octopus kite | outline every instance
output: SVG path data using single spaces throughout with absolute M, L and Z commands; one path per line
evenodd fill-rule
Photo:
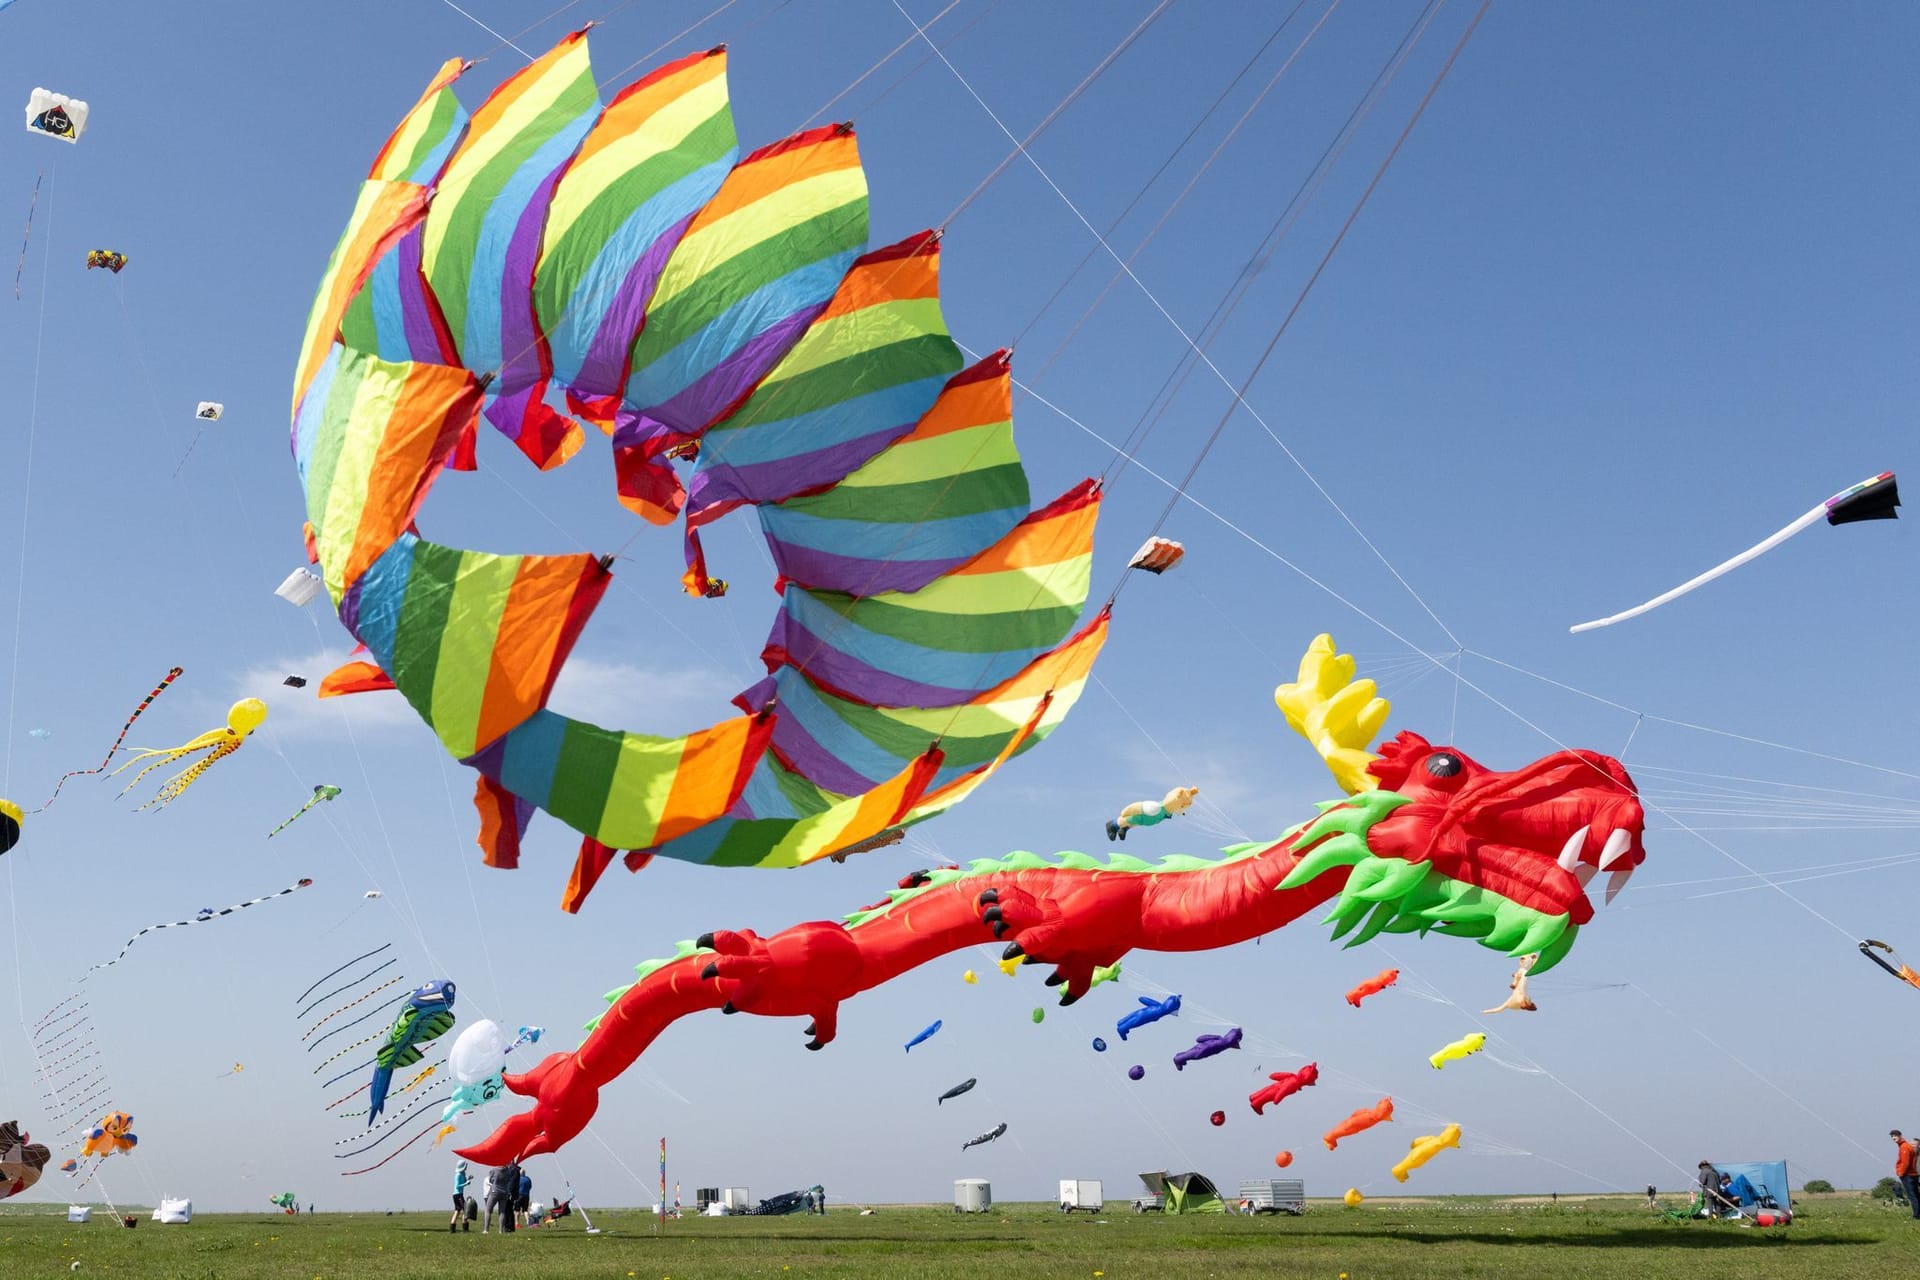
M 1512 771 L 1495 770 L 1407 731 L 1369 753 L 1364 740 L 1388 714 L 1371 681 L 1352 682 L 1353 663 L 1322 635 L 1309 647 L 1297 682 L 1281 686 L 1275 698 L 1291 725 L 1312 741 L 1350 793 L 1277 839 L 1237 845 L 1218 859 L 1175 857 L 1153 864 L 1115 853 L 1105 861 L 1071 852 L 1050 860 L 1025 852 L 907 876 L 885 897 L 839 921 L 809 921 L 764 938 L 751 931 L 715 931 L 681 944 L 675 955 L 639 965 L 637 981 L 614 992 L 580 1048 L 503 1079 L 509 1091 L 533 1099 L 533 1106 L 459 1154 L 493 1165 L 557 1150 L 580 1134 L 597 1110 L 600 1090 L 630 1066 L 675 1020 L 705 1009 L 806 1019 L 807 1048 L 820 1049 L 836 1038 L 841 1004 L 858 993 L 948 953 L 998 939 L 1010 959 L 1048 967 L 1068 1006 L 1087 994 L 1094 971 L 1136 949 L 1190 952 L 1230 946 L 1276 930 L 1319 908 L 1350 946 L 1384 933 L 1462 936 L 1515 957 L 1537 952 L 1536 974 L 1562 961 L 1595 911 L 1584 886 L 1601 868 L 1628 871 L 1642 862 L 1644 814 L 1631 778 L 1620 762 L 1595 752 L 1562 750 Z
M 120 793 L 124 795 L 156 769 L 199 752 L 207 753 L 189 767 L 165 781 L 153 797 L 138 808 L 163 807 L 179 797 L 215 763 L 239 750 L 245 740 L 267 719 L 267 704 L 256 698 L 245 698 L 230 707 L 225 727 L 205 733 L 178 747 L 138 751 L 110 776 L 114 776 L 145 759 L 153 761 L 139 771 Z

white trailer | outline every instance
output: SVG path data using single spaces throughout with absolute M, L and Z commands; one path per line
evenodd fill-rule
M 1064 1179 L 1059 1182 L 1059 1205 L 1062 1212 L 1067 1213 L 1077 1209 L 1097 1213 L 1103 1209 L 1103 1195 L 1102 1182 L 1098 1180 L 1080 1180 Z
M 1304 1181 L 1296 1179 L 1259 1179 L 1243 1181 L 1239 1184 L 1239 1200 L 1250 1213 L 1281 1212 L 1297 1215 L 1305 1213 Z
M 721 1200 L 728 1214 L 749 1214 L 755 1207 L 756 1203 L 752 1198 L 748 1187 L 728 1187 L 721 1192 Z

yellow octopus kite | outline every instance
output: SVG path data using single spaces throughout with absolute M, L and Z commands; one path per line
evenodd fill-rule
M 139 809 L 165 805 L 177 798 L 217 761 L 237 751 L 248 736 L 264 722 L 268 712 L 267 704 L 256 698 L 244 698 L 231 706 L 225 727 L 207 732 L 180 746 L 139 751 L 115 771 L 114 776 L 142 760 L 151 760 L 119 794 L 124 795 L 150 773 L 186 756 L 202 751 L 207 754 L 179 773 L 163 782 L 152 799 L 141 805 Z

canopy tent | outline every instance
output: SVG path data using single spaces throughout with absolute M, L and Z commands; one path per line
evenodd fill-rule
M 1743 1209 L 1774 1207 L 1791 1210 L 1786 1161 L 1735 1163 L 1726 1163 L 1715 1161 L 1714 1167 L 1730 1178 L 1733 1195 Z
M 1225 1205 L 1216 1187 L 1206 1176 L 1195 1172 L 1172 1173 L 1157 1172 L 1140 1174 L 1142 1181 L 1153 1194 L 1162 1196 L 1164 1211 L 1168 1213 L 1225 1213 Z

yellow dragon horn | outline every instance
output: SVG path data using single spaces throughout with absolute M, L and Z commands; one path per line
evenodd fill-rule
M 1379 784 L 1367 771 L 1380 756 L 1367 749 L 1390 715 L 1390 703 L 1378 696 L 1375 681 L 1368 679 L 1354 680 L 1355 663 L 1351 655 L 1337 654 L 1332 637 L 1324 632 L 1313 639 L 1301 661 L 1297 681 L 1277 686 L 1274 700 L 1292 728 L 1310 742 L 1328 766 L 1338 784 L 1349 794 L 1375 789 Z

